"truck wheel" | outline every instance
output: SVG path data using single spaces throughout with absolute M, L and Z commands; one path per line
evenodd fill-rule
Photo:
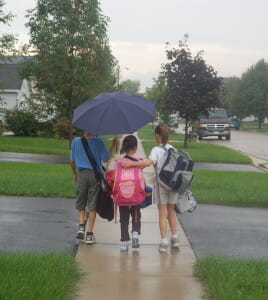
M 218 136 L 218 139 L 221 140 L 222 140 L 222 136 Z
M 229 136 L 228 134 L 226 137 L 226 140 L 230 140 L 231 138 L 230 134 Z
M 200 134 L 198 138 L 200 140 L 202 140 L 202 136 Z

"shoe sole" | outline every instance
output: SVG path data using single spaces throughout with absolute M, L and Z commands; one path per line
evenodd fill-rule
M 95 244 L 97 242 L 95 241 L 85 241 L 86 244 Z
M 171 248 L 175 249 L 179 249 L 179 244 L 173 244 L 175 245 L 171 245 Z

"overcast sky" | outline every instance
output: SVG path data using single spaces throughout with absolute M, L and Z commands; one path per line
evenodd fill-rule
M 151 86 L 153 77 L 157 77 L 161 68 L 161 63 L 165 62 L 165 42 L 176 45 L 186 32 L 190 35 L 189 45 L 194 54 L 200 50 L 204 50 L 207 63 L 213 66 L 220 76 L 240 76 L 250 66 L 262 58 L 268 60 L 268 0 L 260 0 L 168 0 L 100 0 L 101 7 L 104 14 L 110 18 L 108 34 L 114 56 L 119 60 L 121 71 L 121 81 L 127 78 L 141 80 L 142 89 Z M 4 9 L 17 15 L 9 28 L 0 28 L 1 33 L 6 32 L 17 33 L 21 41 L 27 41 L 27 30 L 24 26 L 26 10 L 35 6 L 36 0 L 5 0 L 6 4 Z

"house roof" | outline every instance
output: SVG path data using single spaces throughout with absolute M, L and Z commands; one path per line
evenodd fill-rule
M 22 85 L 22 79 L 19 74 L 18 70 L 19 66 L 18 63 L 22 61 L 24 57 L 17 56 L 13 56 L 11 57 L 5 57 L 5 60 L 1 59 L 0 62 L 0 89 L 3 90 L 9 90 L 16 89 L 20 90 Z

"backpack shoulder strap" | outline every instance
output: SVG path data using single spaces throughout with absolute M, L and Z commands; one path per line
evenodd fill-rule
M 102 178 L 102 174 L 99 169 L 98 165 L 92 152 L 85 137 L 81 137 L 81 141 L 83 145 L 85 151 L 89 161 L 91 164 L 95 173 L 96 179 L 99 180 Z
M 128 155 L 125 156 L 123 157 L 133 161 L 139 161 L 139 160 L 130 156 L 126 156 Z

